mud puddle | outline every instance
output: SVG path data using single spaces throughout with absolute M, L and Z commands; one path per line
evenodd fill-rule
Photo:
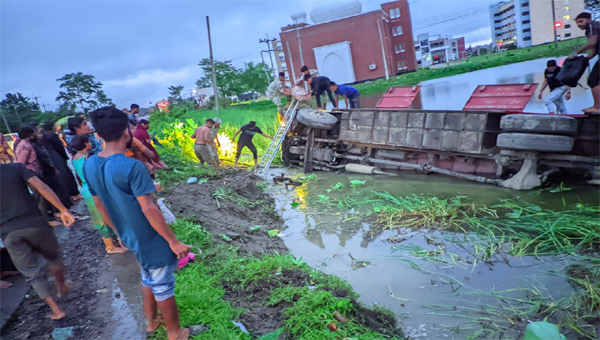
M 416 339 L 463 339 L 475 335 L 484 338 L 516 338 L 522 335 L 528 321 L 518 318 L 522 310 L 533 306 L 520 300 L 544 304 L 560 303 L 575 291 L 563 274 L 581 264 L 581 259 L 571 255 L 532 257 L 515 257 L 496 255 L 486 262 L 476 261 L 476 248 L 464 245 L 465 234 L 422 230 L 414 232 L 403 229 L 398 239 L 398 231 L 382 231 L 358 220 L 349 220 L 356 211 L 318 213 L 310 207 L 340 181 L 348 186 L 351 180 L 367 181 L 362 190 L 388 191 L 394 195 L 431 194 L 440 197 L 467 195 L 478 205 L 491 205 L 502 199 L 518 198 L 552 209 L 560 209 L 565 205 L 579 203 L 598 204 L 597 187 L 574 187 L 559 193 L 544 192 L 526 193 L 435 176 L 404 174 L 398 179 L 352 175 L 318 174 L 319 180 L 291 190 L 272 184 L 269 190 L 275 198 L 276 207 L 288 227 L 282 238 L 294 256 L 300 256 L 311 266 L 346 279 L 361 296 L 360 301 L 368 305 L 384 306 L 394 311 L 402 323 L 406 334 Z M 282 171 L 278 170 L 268 176 L 267 181 L 275 172 L 278 176 Z M 569 338 L 578 338 L 572 333 Z

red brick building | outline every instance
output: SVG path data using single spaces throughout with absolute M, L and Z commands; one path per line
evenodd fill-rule
M 282 70 L 288 72 L 290 78 L 299 78 L 301 63 L 299 41 L 301 45 L 303 63 L 311 69 L 317 69 L 320 75 L 326 76 L 337 83 L 355 83 L 417 70 L 410 13 L 407 0 L 397 0 L 381 5 L 379 10 L 312 25 L 303 22 L 283 27 L 280 34 L 280 41 L 277 45 L 276 55 Z

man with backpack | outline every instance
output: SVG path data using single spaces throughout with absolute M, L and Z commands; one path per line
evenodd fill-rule
M 600 55 L 600 22 L 592 20 L 591 13 L 583 12 L 576 17 L 576 24 L 580 29 L 585 31 L 585 35 L 587 38 L 587 44 L 569 56 L 569 58 L 574 58 L 578 54 L 590 51 L 586 57 L 589 61 L 597 55 Z M 592 95 L 594 99 L 594 104 L 593 106 L 583 110 L 584 113 L 600 114 L 600 61 L 597 60 L 592 69 L 588 78 L 587 84 L 592 90 Z

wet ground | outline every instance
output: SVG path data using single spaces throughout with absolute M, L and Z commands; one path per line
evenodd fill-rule
M 395 195 L 428 194 L 440 197 L 469 196 L 478 205 L 497 204 L 499 199 L 520 197 L 523 201 L 538 204 L 544 208 L 559 209 L 565 205 L 580 203 L 599 205 L 598 187 L 571 187 L 567 192 L 521 192 L 439 176 L 404 173 L 398 178 L 318 173 L 319 181 L 289 191 L 281 186 L 271 186 L 278 210 L 288 227 L 284 241 L 294 256 L 300 256 L 311 266 L 348 280 L 365 304 L 385 306 L 395 312 L 404 326 L 406 334 L 416 339 L 463 339 L 486 327 L 487 320 L 501 303 L 495 293 L 509 294 L 511 298 L 525 298 L 534 291 L 557 301 L 572 294 L 573 289 L 561 274 L 578 259 L 569 255 L 537 258 L 497 256 L 486 263 L 474 261 L 474 249 L 465 248 L 464 234 L 423 229 L 419 231 L 403 230 L 400 243 L 390 241 L 397 235 L 397 231 L 382 231 L 359 220 L 341 223 L 341 218 L 352 217 L 356 211 L 334 212 L 326 214 L 318 213 L 314 207 L 321 195 L 334 195 L 326 191 L 340 181 L 347 186 L 352 179 L 366 180 L 366 186 L 360 188 L 360 192 L 387 191 Z M 526 325 L 525 319 L 511 325 L 505 316 L 491 317 L 494 322 L 513 330 L 497 332 L 489 338 L 517 338 Z M 441 248 L 432 239 L 436 240 L 450 257 L 445 257 L 438 261 L 416 256 L 420 251 L 433 252 Z M 291 207 L 294 202 L 299 203 L 298 208 Z

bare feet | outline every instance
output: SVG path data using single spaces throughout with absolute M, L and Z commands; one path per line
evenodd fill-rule
M 186 340 L 190 338 L 190 329 L 188 328 L 181 328 L 179 334 L 174 338 L 169 337 L 169 340 Z
M 128 251 L 128 249 L 126 248 L 119 247 L 115 247 L 111 249 L 106 249 L 107 253 L 110 254 L 118 254 L 123 253 Z
M 60 313 L 53 313 L 48 316 L 51 319 L 55 321 L 63 319 L 66 315 L 67 314 L 63 311 L 60 311 Z
M 129 249 L 125 246 L 124 245 L 120 239 L 118 239 L 119 243 L 121 247 L 122 248 L 126 250 L 127 250 Z
M 76 195 L 78 196 L 73 196 L 70 198 L 74 201 L 80 200 L 84 198 L 80 195 Z
M 594 106 L 581 110 L 585 113 L 599 113 L 600 111 L 600 107 L 597 107 Z
M 12 283 L 8 283 L 10 282 L 0 280 L 0 289 L 5 289 L 10 287 L 11 285 L 12 287 Z

